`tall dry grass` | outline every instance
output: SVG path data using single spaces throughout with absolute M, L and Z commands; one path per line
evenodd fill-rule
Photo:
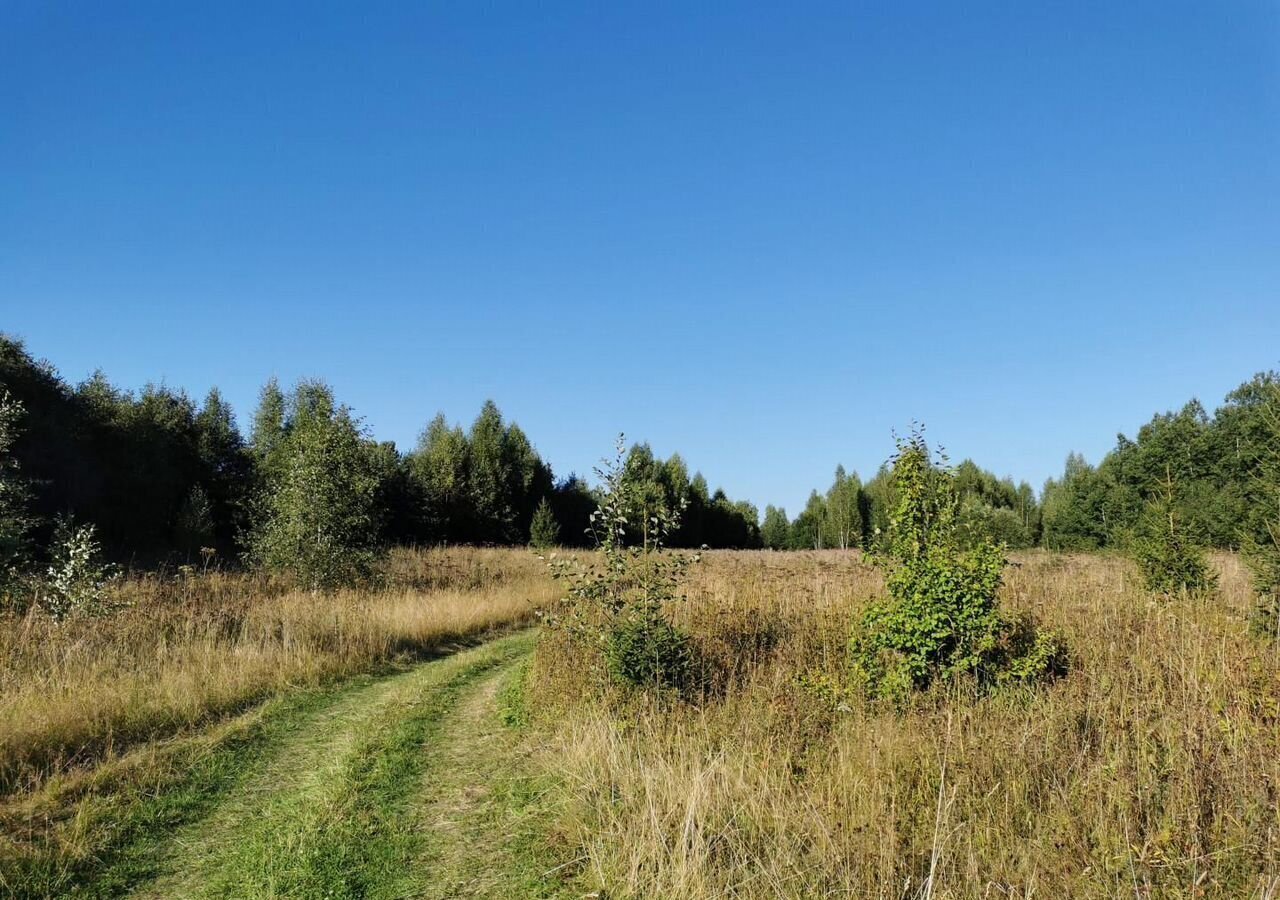
M 214 573 L 182 578 L 135 577 L 118 586 L 118 599 L 128 605 L 110 617 L 54 623 L 38 613 L 0 621 L 0 794 L 34 789 L 51 774 L 90 764 L 135 745 L 215 720 L 296 686 L 317 684 L 432 650 L 449 641 L 531 619 L 535 605 L 549 600 L 553 589 L 542 566 L 527 551 L 456 549 L 395 552 L 388 561 L 384 581 L 377 587 L 320 595 L 290 590 L 287 585 L 255 576 Z
M 1077 659 L 1069 677 L 1039 691 L 990 694 L 934 691 L 898 714 L 851 697 L 840 710 L 800 684 L 800 675 L 817 671 L 839 678 L 850 624 L 860 609 L 883 589 L 879 576 L 850 554 L 712 553 L 695 574 L 679 617 L 725 677 L 722 692 L 691 704 L 657 703 L 603 693 L 562 637 L 543 636 L 530 692 L 551 714 L 545 763 L 570 787 L 564 828 L 578 846 L 586 874 L 612 897 L 1280 897 L 1280 655 L 1247 634 L 1248 580 L 1234 556 L 1218 557 L 1223 589 L 1215 602 L 1152 601 L 1125 559 L 1036 553 L 1018 555 L 1001 597 L 1009 608 L 1032 611 L 1068 638 Z

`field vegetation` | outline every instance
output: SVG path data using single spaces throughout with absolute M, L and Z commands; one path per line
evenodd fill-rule
M 54 621 L 36 609 L 3 619 L 0 635 L 0 763 L 0 866 L 6 872 L 40 870 L 38 884 L 59 885 L 58 872 L 73 872 L 110 848 L 122 822 L 142 799 L 135 793 L 143 784 L 162 792 L 179 789 L 184 767 L 227 742 L 241 739 L 268 702 L 281 702 L 364 675 L 385 676 L 456 647 L 532 621 L 535 609 L 552 597 L 551 584 L 536 561 L 524 550 L 396 551 L 386 562 L 381 584 L 316 595 L 274 577 L 214 572 L 123 578 L 111 586 L 116 608 L 109 615 Z M 10 875 L 0 887 L 16 888 Z
M 671 607 L 674 621 L 719 676 L 700 696 L 682 702 L 627 690 L 571 663 L 582 652 L 564 632 L 544 632 L 529 689 L 551 737 L 541 757 L 568 794 L 565 817 L 586 880 L 611 896 L 732 897 L 1109 897 L 1275 897 L 1280 885 L 1280 659 L 1274 646 L 1250 636 L 1247 623 L 1253 600 L 1247 573 L 1236 556 L 1220 554 L 1211 561 L 1221 586 L 1212 602 L 1185 596 L 1159 601 L 1148 592 L 1134 564 L 1122 557 L 1031 552 L 1015 555 L 999 594 L 1011 614 L 1032 614 L 1072 647 L 1071 672 L 1051 685 L 989 692 L 972 682 L 939 683 L 895 709 L 853 692 L 827 693 L 821 687 L 847 680 L 850 625 L 886 590 L 881 573 L 855 554 L 825 551 L 794 554 L 712 552 L 689 573 L 686 602 Z

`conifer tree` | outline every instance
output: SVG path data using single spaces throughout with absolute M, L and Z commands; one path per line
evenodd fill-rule
M 1148 502 L 1133 544 L 1133 552 L 1149 591 L 1167 596 L 1179 594 L 1203 595 L 1216 589 L 1217 577 L 1210 567 L 1204 549 L 1195 539 L 1183 517 L 1178 505 L 1177 487 L 1171 469 L 1167 471 L 1157 491 Z
M 532 520 L 530 532 L 530 544 L 536 548 L 548 548 L 558 545 L 560 529 L 548 500 L 544 497 L 536 509 Z
M 1259 407 L 1258 419 L 1263 429 L 1257 452 L 1258 457 L 1250 493 L 1255 518 L 1260 524 L 1250 531 L 1245 532 L 1243 546 L 1245 559 L 1253 573 L 1257 604 L 1251 618 L 1252 630 L 1280 643 L 1280 382 L 1272 381 L 1265 388 Z

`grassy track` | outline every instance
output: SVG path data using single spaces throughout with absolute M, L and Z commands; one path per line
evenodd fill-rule
M 416 827 L 424 837 L 419 858 L 392 896 L 442 900 L 446 898 L 513 898 L 558 896 L 567 889 L 560 876 L 568 875 L 567 867 L 553 866 L 546 841 L 552 811 L 547 799 L 552 787 L 544 777 L 533 775 L 523 759 L 528 750 L 517 730 L 502 724 L 503 714 L 513 711 L 499 709 L 521 685 L 524 672 L 518 663 L 483 677 L 450 713 L 435 745 L 421 797 L 414 805 L 418 812 Z
M 228 726 L 229 734 L 204 736 L 201 748 L 173 748 L 176 769 L 189 764 L 182 776 L 150 793 L 140 785 L 126 803 L 107 803 L 95 828 L 114 831 L 90 870 L 59 870 L 56 860 L 30 860 L 0 887 L 0 896 L 405 898 L 549 896 L 554 890 L 532 821 L 543 807 L 534 783 L 519 777 L 520 735 L 501 724 L 495 698 L 533 647 L 533 634 L 526 631 L 382 678 L 359 678 L 333 690 L 306 692 L 274 703 Z

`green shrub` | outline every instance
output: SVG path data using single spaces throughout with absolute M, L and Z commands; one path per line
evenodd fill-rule
M 665 548 L 665 540 L 678 527 L 683 500 L 676 509 L 639 503 L 624 464 L 625 444 L 620 436 L 615 457 L 596 470 L 602 481 L 601 500 L 591 516 L 591 530 L 600 552 L 598 561 L 584 562 L 577 557 L 562 558 L 552 553 L 549 563 L 552 573 L 567 589 L 557 607 L 539 614 L 546 626 L 563 629 L 602 654 L 606 672 L 613 681 L 636 688 L 683 691 L 691 687 L 692 657 L 690 640 L 670 619 L 667 607 L 683 598 L 679 588 L 688 565 L 697 560 L 697 555 L 675 554 Z M 629 517 L 642 508 L 649 517 L 634 530 L 642 542 L 628 546 Z
M 663 617 L 641 615 L 624 619 L 614 624 L 607 634 L 604 649 L 607 670 L 615 681 L 633 686 L 683 691 L 691 687 L 693 670 L 691 646 L 688 636 Z
M 891 467 L 896 505 L 891 516 L 886 551 L 872 558 L 885 572 L 888 600 L 868 606 L 852 637 L 849 652 L 856 678 L 870 697 L 900 702 L 910 693 L 933 683 L 970 675 L 985 685 L 1038 680 L 1062 674 L 1066 665 L 1065 645 L 1056 635 L 1040 631 L 1029 618 L 1012 619 L 1001 613 L 996 600 L 1006 562 L 1002 550 L 988 539 L 977 540 L 966 550 L 961 545 L 972 538 L 959 528 L 958 501 L 949 469 L 935 460 L 919 429 L 899 442 Z
M 60 622 L 73 615 L 93 616 L 106 614 L 114 608 L 109 595 L 110 582 L 117 576 L 115 570 L 102 562 L 101 549 L 96 539 L 94 525 L 77 526 L 71 518 L 60 518 L 57 522 L 50 550 L 51 560 L 44 579 L 37 584 L 38 605 L 53 619 Z

